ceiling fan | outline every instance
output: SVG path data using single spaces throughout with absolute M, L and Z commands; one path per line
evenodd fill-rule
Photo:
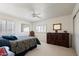
M 34 9 L 32 15 L 35 19 L 35 17 L 40 18 L 41 18 L 39 13 L 36 13 Z

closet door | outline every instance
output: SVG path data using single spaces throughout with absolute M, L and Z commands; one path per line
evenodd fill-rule
M 15 32 L 15 23 L 12 21 L 7 21 L 7 34 L 14 34 Z
M 6 21 L 4 20 L 0 20 L 0 35 L 2 35 L 6 33 Z

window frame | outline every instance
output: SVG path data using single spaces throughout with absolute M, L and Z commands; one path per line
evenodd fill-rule
M 0 31 L 0 35 L 7 34 L 11 34 L 15 33 L 15 22 L 11 21 L 13 20 L 0 19 L 0 23 L 1 29 L 3 31 Z M 10 24 L 10 27 L 9 26 Z M 10 32 L 9 30 L 10 29 Z
M 21 32 L 24 32 L 25 34 L 24 28 L 23 30 L 24 26 L 29 27 L 29 31 L 25 31 L 28 32 L 30 32 L 30 26 L 27 24 L 21 24 Z
M 36 25 L 35 29 L 37 33 L 46 33 L 47 32 L 47 26 L 46 25 Z M 39 30 L 37 31 L 37 29 L 36 29 L 37 26 L 42 26 L 43 28 L 42 32 L 41 30 Z M 44 28 L 44 27 L 46 27 Z M 45 30 L 44 30 L 45 29 Z

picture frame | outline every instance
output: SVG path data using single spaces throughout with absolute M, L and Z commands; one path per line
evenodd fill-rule
M 53 30 L 61 30 L 62 28 L 62 24 L 60 23 L 56 23 L 58 24 L 53 24 Z

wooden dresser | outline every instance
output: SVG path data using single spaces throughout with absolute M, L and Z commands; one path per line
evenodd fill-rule
M 50 44 L 59 45 L 60 46 L 69 47 L 69 33 L 47 33 L 47 43 Z

